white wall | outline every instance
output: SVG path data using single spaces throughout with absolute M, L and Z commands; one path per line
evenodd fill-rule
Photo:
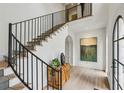
M 54 34 L 50 37 L 52 38 L 48 38 L 47 42 L 45 41 L 42 42 L 43 46 L 38 46 L 37 44 L 36 49 L 36 51 L 34 53 L 38 56 L 43 60 L 49 64 L 50 63 L 52 59 L 58 57 L 56 58 L 60 58 L 60 54 L 61 52 L 65 53 L 65 38 L 67 37 L 68 33 L 68 27 L 69 26 L 65 25 L 59 29 L 57 34 L 57 31 L 55 36 Z
M 112 87 L 112 67 L 111 69 L 112 63 L 112 36 L 114 24 L 117 17 L 119 15 L 123 16 L 124 19 L 124 4 L 110 4 L 109 9 L 109 15 L 107 27 L 107 29 L 106 33 L 107 31 L 106 36 L 106 48 L 107 46 L 106 53 L 106 63 L 108 63 L 108 69 L 107 67 L 108 71 L 108 76 L 111 89 Z
M 94 69 L 105 70 L 105 57 L 106 59 L 105 54 L 105 49 L 106 51 L 105 44 L 105 36 L 106 32 L 105 34 L 105 28 L 101 28 L 99 29 L 94 29 L 83 32 L 81 32 L 77 34 L 76 35 L 75 52 L 76 50 L 75 54 L 76 53 L 75 57 L 76 61 L 75 59 L 75 65 L 81 66 Z M 81 61 L 80 58 L 80 39 L 83 38 L 90 38 L 91 37 L 97 37 L 97 62 L 89 62 Z
M 1 51 L 0 52 L 0 61 L 4 60 L 3 59 L 3 55 Z
M 74 47 L 73 50 L 73 55 L 74 53 L 73 58 L 74 62 L 73 65 L 81 65 L 82 62 L 80 60 L 80 38 L 87 37 L 94 37 L 94 36 L 98 37 L 98 62 L 97 64 L 89 62 L 85 64 L 84 62 L 82 65 L 82 66 L 96 69 L 105 70 L 105 60 L 106 62 L 105 58 L 106 60 L 105 52 L 106 48 L 105 47 L 105 34 L 107 19 L 108 13 L 107 9 L 108 11 L 108 6 L 105 4 L 100 4 L 94 3 L 93 6 L 93 16 L 85 18 L 83 18 L 79 20 L 73 21 L 68 24 L 69 26 L 69 30 L 68 28 L 70 36 L 72 36 L 73 40 Z
M 58 4 L 60 3 L 56 4 L 57 3 L 51 4 L 36 3 L 34 4 L 0 4 L 0 49 L 2 56 L 3 54 L 7 55 L 8 49 L 8 24 L 11 22 L 12 23 L 25 20 L 26 19 L 28 19 L 36 17 L 42 15 L 47 14 L 58 11 L 63 10 L 64 8 L 63 4 Z

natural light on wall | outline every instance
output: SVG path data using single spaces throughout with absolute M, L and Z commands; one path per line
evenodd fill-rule
M 81 39 L 81 45 L 89 46 L 90 45 L 96 45 L 97 43 L 96 37 L 91 37 L 93 38 L 89 38 Z

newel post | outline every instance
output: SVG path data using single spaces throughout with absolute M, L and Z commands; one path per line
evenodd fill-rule
M 12 60 L 12 23 L 9 23 L 9 32 L 8 36 L 9 34 L 8 41 L 8 65 L 10 65 Z

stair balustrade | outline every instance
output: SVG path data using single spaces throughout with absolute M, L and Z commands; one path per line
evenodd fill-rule
M 9 36 L 8 55 L 8 62 L 11 67 L 16 75 L 20 80 L 28 89 L 32 90 L 55 89 L 54 87 L 50 86 L 48 83 L 48 68 L 50 68 L 52 72 L 58 75 L 58 88 L 55 88 L 60 90 L 62 89 L 62 70 L 61 66 L 59 70 L 58 70 L 52 67 L 46 62 L 43 61 L 42 58 L 40 58 L 31 51 L 36 51 L 35 46 L 38 45 L 42 45 L 40 41 L 44 40 L 52 34 L 56 32 L 55 31 L 65 24 L 65 23 L 92 15 L 92 4 L 87 4 L 89 3 L 85 4 L 84 5 L 84 13 L 81 13 L 82 6 L 81 5 L 77 5 L 69 9 L 64 10 L 46 15 L 18 22 L 14 23 L 9 23 Z

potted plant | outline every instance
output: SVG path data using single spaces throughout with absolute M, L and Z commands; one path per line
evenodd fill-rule
M 51 63 L 50 66 L 56 69 L 60 66 L 60 62 L 58 58 L 54 58 Z M 53 77 L 54 73 L 54 69 L 53 72 L 51 67 L 50 71 L 50 75 L 52 75 Z

